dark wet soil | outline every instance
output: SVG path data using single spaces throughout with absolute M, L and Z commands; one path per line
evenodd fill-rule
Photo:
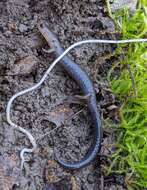
M 110 152 L 103 147 L 101 152 L 95 161 L 85 168 L 72 172 L 65 170 L 54 161 L 55 155 L 55 151 L 64 160 L 72 162 L 79 160 L 84 156 L 91 144 L 93 136 L 91 122 L 86 108 L 77 116 L 73 118 L 60 127 L 54 132 L 39 141 L 37 154 L 26 156 L 30 160 L 25 165 L 25 170 L 22 174 L 19 169 L 20 165 L 19 154 L 22 148 L 31 146 L 27 138 L 22 134 L 17 131 L 13 131 L 6 121 L 5 111 L 7 103 L 11 96 L 20 91 L 33 85 L 38 81 L 54 59 L 53 54 L 48 54 L 43 51 L 43 48 L 47 48 L 47 44 L 40 35 L 36 26 L 38 19 L 46 21 L 58 37 L 63 47 L 66 48 L 71 44 L 80 40 L 93 38 L 110 39 L 115 38 L 112 34 L 114 30 L 113 22 L 108 18 L 103 1 L 97 0 L 52 0 L 1 0 L 0 3 L 0 126 L 0 152 L 2 161 L 6 166 L 8 158 L 5 162 L 7 156 L 10 160 L 13 155 L 18 158 L 15 161 L 15 169 L 12 164 L 8 170 L 12 171 L 7 173 L 2 177 L 7 179 L 1 182 L 3 188 L 7 185 L 8 189 L 12 189 L 31 190 L 42 190 L 46 184 L 46 189 L 71 189 L 75 190 L 114 189 L 124 189 L 120 184 L 116 184 L 116 180 L 110 177 L 106 178 L 102 169 L 103 157 L 107 157 Z M 56 122 L 53 124 L 50 113 L 53 113 L 60 105 L 64 105 L 66 99 L 70 96 L 80 94 L 80 90 L 77 85 L 60 67 L 56 66 L 42 86 L 37 90 L 20 97 L 13 104 L 12 120 L 18 125 L 28 130 L 36 139 L 47 133 L 55 127 Z M 74 61 L 86 70 L 94 84 L 97 95 L 98 105 L 100 107 L 102 116 L 117 121 L 116 115 L 111 106 L 115 104 L 117 106 L 115 98 L 108 89 L 108 85 L 106 81 L 107 72 L 111 66 L 112 62 L 109 58 L 115 46 L 105 45 L 86 45 L 76 48 L 70 55 Z M 113 133 L 109 129 L 104 138 L 103 144 L 107 146 L 112 143 Z M 75 113 L 82 107 L 78 106 L 71 106 Z M 0 171 L 6 170 L 2 163 L 0 167 Z M 9 175 L 14 179 L 5 178 Z M 6 183 L 11 180 L 10 185 Z

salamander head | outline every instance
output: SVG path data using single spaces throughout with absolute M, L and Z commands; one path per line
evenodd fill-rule
M 51 48 L 55 50 L 57 50 L 60 46 L 60 44 L 57 38 L 54 33 L 50 31 L 48 26 L 47 23 L 39 22 L 37 26 L 40 32 L 46 40 L 47 42 L 50 47 Z

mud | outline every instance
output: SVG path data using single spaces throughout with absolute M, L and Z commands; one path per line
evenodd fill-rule
M 114 25 L 107 15 L 104 1 L 88 0 L 78 1 L 80 0 L 41 0 L 1 0 L 0 3 L 0 126 L 0 154 L 10 157 L 14 154 L 18 157 L 22 148 L 31 146 L 27 138 L 22 134 L 17 131 L 12 130 L 11 126 L 8 125 L 5 113 L 6 105 L 11 96 L 16 93 L 37 83 L 51 63 L 55 58 L 53 54 L 48 54 L 43 51 L 43 48 L 48 48 L 46 43 L 39 33 L 36 26 L 38 19 L 45 20 L 56 34 L 65 49 L 71 44 L 80 40 L 93 38 L 110 39 L 115 38 L 112 34 L 114 31 Z M 38 142 L 38 150 L 36 154 L 26 156 L 29 161 L 25 165 L 25 171 L 19 173 L 19 182 L 17 179 L 17 184 L 11 184 L 13 189 L 30 190 L 42 190 L 44 187 L 49 189 L 48 184 L 58 184 L 52 186 L 64 189 L 82 189 L 86 190 L 99 189 L 122 189 L 118 182 L 118 186 L 115 180 L 105 180 L 101 165 L 103 159 L 99 154 L 95 161 L 85 168 L 73 172 L 67 171 L 61 167 L 54 161 L 55 153 L 61 156 L 64 160 L 72 162 L 79 160 L 84 156 L 91 144 L 93 136 L 91 124 L 86 108 L 80 114 L 64 124 L 52 133 L 46 136 Z M 80 94 L 80 90 L 76 84 L 60 67 L 56 66 L 50 75 L 41 87 L 37 90 L 20 97 L 13 103 L 12 119 L 17 125 L 21 126 L 30 131 L 36 139 L 49 132 L 55 125 L 50 120 L 49 113 L 60 105 L 64 105 L 65 100 L 70 96 Z M 107 72 L 111 66 L 111 62 L 108 58 L 115 47 L 111 45 L 84 45 L 73 50 L 69 56 L 87 72 L 94 83 L 97 94 L 98 105 L 101 109 L 101 113 L 103 117 L 113 119 L 114 110 L 108 109 L 111 105 L 117 104 L 115 98 L 108 89 L 106 78 Z M 110 131 L 109 135 L 104 135 L 105 143 L 110 145 L 113 139 L 113 135 Z M 79 110 L 79 106 L 72 106 L 75 113 Z M 17 162 L 18 172 L 20 163 Z M 105 155 L 109 155 L 109 150 Z

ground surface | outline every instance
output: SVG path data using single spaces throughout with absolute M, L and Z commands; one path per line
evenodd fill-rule
M 14 132 L 7 123 L 5 113 L 6 105 L 10 97 L 17 92 L 33 85 L 38 81 L 54 59 L 53 54 L 48 54 L 44 52 L 42 48 L 47 48 L 47 45 L 40 35 L 36 26 L 38 19 L 45 20 L 56 34 L 60 40 L 64 49 L 74 42 L 84 39 L 97 38 L 103 38 L 112 39 L 113 37 L 111 33 L 114 32 L 114 26 L 111 20 L 107 16 L 104 6 L 103 1 L 89 0 L 80 1 L 78 0 L 53 0 L 55 1 L 47 0 L 1 0 L 0 3 L 0 126 L 0 150 L 1 158 L 0 173 L 1 177 L 0 181 L 1 189 L 12 189 L 10 188 L 26 190 L 41 190 L 46 183 L 56 183 L 56 189 L 82 189 L 86 190 L 97 189 L 116 189 L 115 179 L 103 177 L 101 169 L 102 157 L 98 157 L 95 162 L 84 168 L 78 171 L 71 172 L 65 170 L 54 161 L 55 152 L 66 161 L 76 161 L 81 159 L 85 154 L 92 142 L 93 135 L 89 117 L 86 109 L 78 115 L 50 135 L 42 139 L 38 143 L 38 152 L 33 155 L 28 156 L 29 162 L 25 164 L 25 172 L 22 174 L 19 169 L 20 165 L 19 152 L 25 147 L 30 145 L 28 139 L 22 134 L 17 131 Z M 65 100 L 70 96 L 80 94 L 80 90 L 74 81 L 71 80 L 61 68 L 57 66 L 45 82 L 40 89 L 19 98 L 17 100 L 13 106 L 13 121 L 17 124 L 29 130 L 36 139 L 48 132 L 56 126 L 50 122 L 54 122 L 52 116 L 56 110 L 58 114 L 64 110 L 68 110 L 65 116 L 72 114 L 73 110 L 75 113 L 80 109 L 79 105 L 75 107 L 65 104 Z M 115 99 L 111 93 L 105 89 L 105 81 L 106 73 L 111 64 L 107 59 L 114 47 L 107 45 L 85 45 L 73 51 L 71 54 L 72 59 L 84 69 L 89 75 L 94 83 L 98 102 L 104 116 L 105 117 L 113 118 L 113 109 L 107 109 L 116 103 Z M 103 138 L 107 145 L 111 142 L 112 134 Z M 53 189 L 53 186 L 47 189 Z M 98 85 L 98 81 L 102 83 Z M 100 154 L 105 154 L 107 151 Z M 122 189 L 120 185 L 118 188 Z

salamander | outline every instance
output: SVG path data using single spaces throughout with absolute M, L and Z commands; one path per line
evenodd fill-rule
M 93 84 L 89 77 L 84 70 L 83 70 L 73 61 L 67 56 L 66 57 L 65 55 L 59 63 L 64 69 L 74 80 L 79 86 L 84 96 L 89 95 L 89 97 L 87 100 L 87 106 L 90 113 L 93 125 L 94 133 L 94 141 L 84 158 L 81 159 L 81 160 L 74 163 L 67 163 L 59 159 L 59 157 L 56 157 L 57 162 L 62 166 L 68 169 L 74 170 L 75 169 L 79 169 L 87 165 L 92 161 L 94 160 L 100 150 L 102 137 L 101 122 L 100 115 L 99 111 L 97 107 L 96 96 Z M 61 47 L 60 43 L 55 35 L 50 30 L 46 23 L 41 23 L 37 25 L 40 32 L 46 40 L 49 45 L 51 49 L 53 49 L 56 56 L 59 57 L 64 51 L 65 50 Z

